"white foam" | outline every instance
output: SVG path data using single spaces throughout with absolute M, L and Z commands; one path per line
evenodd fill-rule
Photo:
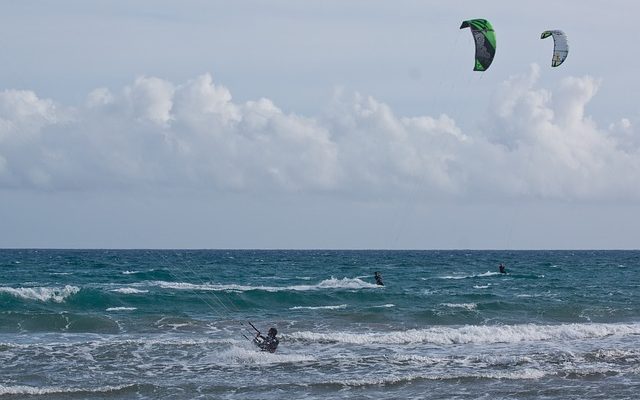
M 53 301 L 59 303 L 63 302 L 66 298 L 79 292 L 80 288 L 73 286 L 67 285 L 63 287 L 30 287 L 22 288 L 0 287 L 0 293 L 7 293 L 16 297 L 31 300 L 35 300 L 44 302 L 49 301 Z
M 428 364 L 445 363 L 445 358 L 425 356 L 413 354 L 398 354 L 396 355 L 386 356 L 388 360 L 389 358 L 396 362 L 404 363 L 411 362 L 416 362 L 422 364 Z
M 478 289 L 485 289 L 490 287 L 492 285 L 488 284 L 486 285 L 474 285 L 473 288 Z
M 485 277 L 499 275 L 503 275 L 499 272 L 493 272 L 487 271 L 487 272 L 473 276 L 476 277 Z
M 116 338 L 103 338 L 92 340 L 86 340 L 63 342 L 29 343 L 30 344 L 4 343 L 0 343 L 0 346 L 6 346 L 9 348 L 32 349 L 36 349 L 44 348 L 49 349 L 53 348 L 68 349 L 69 353 L 81 347 L 97 348 L 127 345 L 142 346 L 167 346 L 171 347 L 186 346 L 219 345 L 223 344 L 232 345 L 247 343 L 244 339 L 201 337 L 203 338 L 185 338 L 165 336 L 166 337 L 152 337 L 148 338 L 144 337 Z
M 441 305 L 452 308 L 462 308 L 468 310 L 474 310 L 477 308 L 477 304 L 473 303 L 441 303 Z
M 139 294 L 148 293 L 148 290 L 144 290 L 126 287 L 127 288 L 121 288 L 110 290 L 113 292 L 115 292 L 125 294 Z
M 591 357 L 596 359 L 600 361 L 613 362 L 617 362 L 622 361 L 626 363 L 631 363 L 638 364 L 640 361 L 640 350 L 634 349 L 599 349 L 590 355 Z
M 521 298 L 531 298 L 548 297 L 552 297 L 550 298 L 556 297 L 556 294 L 549 292 L 546 292 L 542 293 L 524 293 L 516 295 L 516 297 Z
M 373 308 L 388 308 L 395 307 L 395 305 L 393 304 L 385 304 L 383 305 L 373 306 Z
M 105 310 L 109 312 L 116 311 L 133 311 L 137 309 L 136 307 L 110 307 Z
M 330 279 L 321 281 L 317 286 L 319 288 L 349 289 L 375 288 L 380 288 L 380 286 L 372 283 L 365 282 L 358 278 L 348 278 L 338 279 L 331 277 Z
M 501 379 L 518 380 L 524 379 L 529 380 L 535 380 L 540 379 L 546 376 L 546 372 L 537 369 L 531 368 L 526 368 L 513 371 L 498 371 L 491 373 L 482 373 L 473 375 L 478 378 Z
M 540 379 L 546 376 L 546 372 L 535 369 L 530 368 L 521 370 L 508 372 L 476 373 L 470 373 L 466 374 L 462 373 L 454 374 L 424 373 L 417 373 L 402 375 L 367 376 L 359 379 L 352 379 L 333 381 L 329 383 L 353 387 L 358 387 L 374 385 L 385 385 L 416 381 L 417 380 L 454 380 L 470 378 L 483 379 L 498 379 L 519 380 L 523 379 L 532 380 Z
M 280 287 L 276 286 L 254 286 L 231 284 L 222 285 L 220 284 L 196 284 L 181 282 L 176 282 L 156 281 L 152 283 L 162 288 L 182 290 L 222 291 L 237 291 L 241 292 L 255 290 L 274 292 L 287 291 L 309 291 L 327 289 L 350 289 L 381 288 L 378 285 L 366 282 L 356 278 L 347 278 L 339 279 L 332 277 L 330 279 L 324 280 L 315 285 L 300 285 L 284 286 Z
M 457 280 L 470 278 L 487 277 L 499 275 L 502 273 L 498 272 L 494 272 L 488 271 L 486 272 L 481 274 L 467 275 L 457 275 L 443 276 L 439 278 L 442 279 L 452 279 Z
M 355 333 L 351 332 L 341 332 L 321 333 L 304 331 L 291 333 L 288 337 L 294 340 L 302 340 L 315 342 L 346 343 L 363 345 L 370 344 L 396 344 L 429 343 L 440 345 L 457 344 L 485 344 L 529 342 L 555 340 L 568 340 L 600 338 L 610 336 L 640 335 L 640 324 L 603 324 L 586 323 L 582 324 L 546 325 L 523 324 L 519 325 L 507 325 L 485 326 L 472 325 L 459 327 L 436 327 L 425 329 L 414 329 L 403 331 Z
M 118 391 L 135 386 L 133 385 L 109 386 L 94 388 L 75 388 L 53 387 L 36 387 L 19 385 L 13 386 L 7 386 L 0 384 L 0 395 L 35 395 L 54 394 L 85 393 L 105 393 L 114 391 Z
M 221 361 L 226 364 L 271 364 L 294 363 L 311 362 L 316 361 L 316 358 L 310 355 L 295 353 L 297 354 L 289 354 L 279 351 L 275 353 L 270 353 L 257 350 L 256 346 L 251 345 L 251 347 L 235 346 L 228 350 L 218 353 L 215 358 L 215 363 L 220 363 Z
M 336 309 L 343 309 L 347 308 L 347 304 L 341 304 L 343 305 L 327 306 L 295 306 L 288 309 L 292 310 L 296 310 L 305 309 L 314 310 L 327 309 L 331 310 Z

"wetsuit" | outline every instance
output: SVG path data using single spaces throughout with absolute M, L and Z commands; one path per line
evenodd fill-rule
M 260 334 L 258 334 L 254 340 L 254 343 L 263 351 L 267 351 L 274 354 L 279 344 L 279 340 L 274 336 L 269 336 L 265 337 Z

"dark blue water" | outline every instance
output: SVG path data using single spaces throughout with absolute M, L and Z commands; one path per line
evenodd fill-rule
M 293 398 L 492 398 L 606 399 L 637 398 L 640 387 L 640 251 L 306 251 L 0 250 L 0 396 L 11 398 L 70 398 L 149 399 L 168 398 L 279 399 L 287 395 Z M 256 334 L 249 321 L 261 330 L 276 326 L 282 343 L 275 354 L 260 352 L 247 339 Z M 385 286 L 375 286 L 373 271 L 381 271 Z M 498 273 L 499 262 L 506 263 L 508 274 Z

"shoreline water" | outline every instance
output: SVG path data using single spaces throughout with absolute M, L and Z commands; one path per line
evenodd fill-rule
M 74 397 L 121 399 L 134 397 L 144 399 L 171 398 L 277 399 L 285 396 L 314 399 L 374 398 L 461 398 L 539 398 L 562 399 L 635 398 L 640 382 L 640 350 L 636 349 L 640 331 L 640 251 L 439 251 L 121 250 L 0 250 L 0 397 L 56 399 Z M 260 329 L 277 326 L 282 341 L 276 354 L 260 353 L 243 337 L 255 334 L 245 321 L 251 321 Z M 376 286 L 372 272 L 381 270 L 386 286 Z M 498 262 L 504 262 L 511 273 L 504 275 L 497 272 Z

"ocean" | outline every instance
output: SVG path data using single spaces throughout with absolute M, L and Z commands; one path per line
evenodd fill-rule
M 637 399 L 640 395 L 640 251 L 464 251 L 96 250 L 0 250 L 0 398 L 15 399 L 452 399 Z M 251 324 L 263 332 L 276 326 L 281 343 L 275 353 L 261 352 L 249 341 L 257 334 Z M 375 285 L 374 272 L 379 270 L 386 285 Z M 507 274 L 497 272 L 500 262 L 507 266 Z

